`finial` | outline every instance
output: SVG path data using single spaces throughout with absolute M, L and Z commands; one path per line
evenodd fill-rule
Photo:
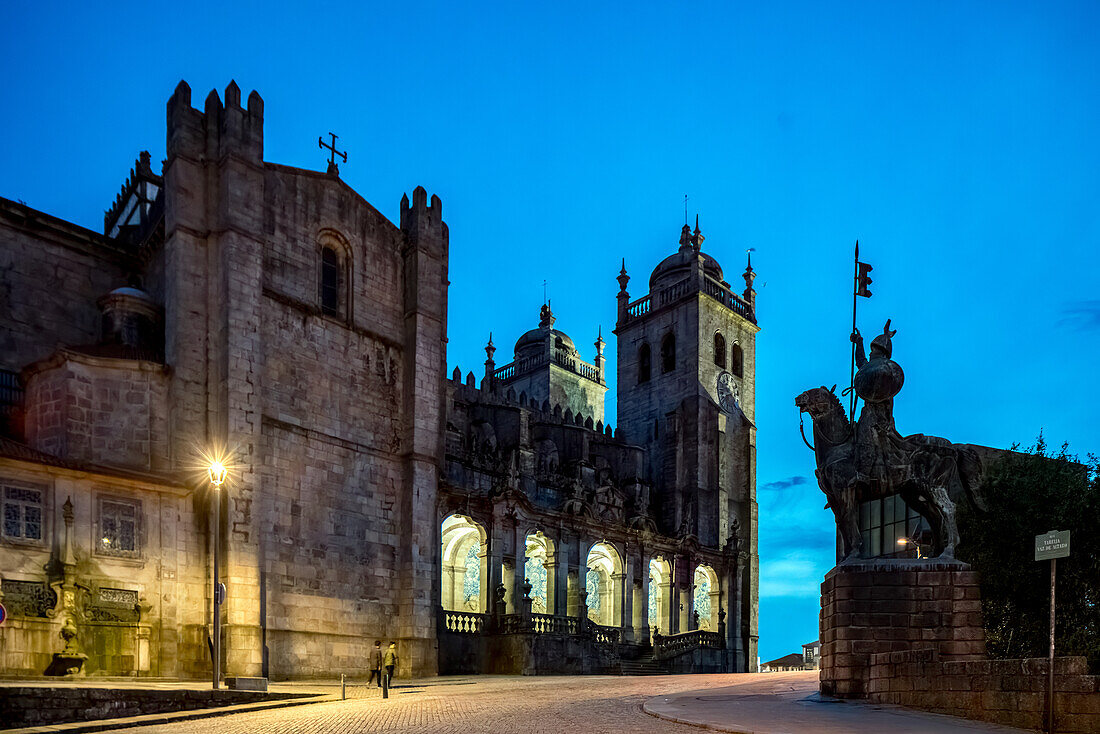
M 492 363 L 494 354 L 496 350 L 492 340 L 492 331 L 489 334 L 489 339 L 487 344 L 484 348 L 487 356 L 487 364 Z
M 622 261 L 622 268 L 619 275 L 616 278 L 620 285 L 620 294 L 625 294 L 628 282 L 629 282 L 630 278 L 627 274 L 625 267 L 625 256 Z
M 540 316 L 539 327 L 543 329 L 548 329 L 552 327 L 556 319 L 552 313 L 549 300 L 540 308 Z
M 705 238 L 701 233 L 699 226 L 699 216 L 697 213 L 696 220 L 696 225 L 691 241 L 692 245 L 697 252 L 701 250 L 701 245 Z

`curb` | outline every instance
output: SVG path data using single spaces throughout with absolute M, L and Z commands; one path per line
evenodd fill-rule
M 677 717 L 662 713 L 658 713 L 650 708 L 650 701 L 657 699 L 651 699 L 642 704 L 643 712 L 658 719 L 680 724 L 687 725 L 712 731 L 723 732 L 729 734 L 755 734 L 750 730 L 736 729 L 720 727 L 716 725 Z
M 334 701 L 340 701 L 338 697 L 331 694 L 319 694 L 315 696 L 290 699 L 260 702 L 178 712 L 170 712 L 112 719 L 103 719 L 92 721 L 63 723 L 13 729 L 0 729 L 0 734 L 80 734 L 155 725 L 160 725 L 254 711 L 258 711 Z

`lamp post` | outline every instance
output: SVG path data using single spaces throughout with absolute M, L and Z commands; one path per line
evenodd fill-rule
M 212 652 L 213 690 L 219 689 L 220 681 L 220 621 L 221 589 L 219 578 L 220 510 L 220 487 L 225 481 L 227 474 L 227 469 L 221 462 L 216 460 L 211 462 L 208 468 L 209 480 L 212 488 L 213 520 L 213 576 L 212 599 Z

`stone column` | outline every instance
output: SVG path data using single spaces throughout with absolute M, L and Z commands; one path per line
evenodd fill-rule
M 650 556 L 643 551 L 640 556 L 641 564 L 641 582 L 640 589 L 636 589 L 634 609 L 634 624 L 635 642 L 643 645 L 649 643 L 652 626 L 655 622 L 649 618 L 650 574 Z
M 490 544 L 488 540 L 480 545 L 480 549 L 478 554 L 480 566 L 480 575 L 479 594 L 480 600 L 479 611 L 482 613 L 492 613 L 491 605 L 493 585 L 493 574 L 491 570 L 492 562 L 491 563 Z
M 742 601 L 743 571 L 743 562 L 739 553 L 734 564 L 733 574 L 726 574 L 727 582 L 732 579 L 732 587 L 728 592 L 727 596 L 729 607 L 727 634 L 727 645 L 734 651 L 734 663 L 736 672 L 746 672 L 750 670 L 750 661 L 746 658 L 747 652 L 742 635 L 743 612 Z
M 569 615 L 569 588 L 568 584 L 571 561 L 570 544 L 566 541 L 564 536 L 559 536 L 556 546 L 556 560 L 554 578 L 555 593 L 554 598 L 554 606 L 550 613 L 561 616 Z
M 503 563 L 504 545 L 504 536 L 503 521 L 498 512 L 494 512 L 494 516 L 491 527 L 491 534 L 489 546 L 487 550 L 488 563 L 487 583 L 484 591 L 487 603 L 485 611 L 494 612 L 493 605 L 495 598 L 495 590 L 500 584 L 505 583 Z
M 517 518 L 514 525 L 514 539 L 513 552 L 514 578 L 512 584 L 512 602 L 515 613 L 521 613 L 523 609 L 523 587 L 525 582 L 526 538 L 521 521 Z
M 637 571 L 638 560 L 632 548 L 627 545 L 624 549 L 624 578 L 621 591 L 621 610 L 620 625 L 623 631 L 623 641 L 633 642 L 635 637 L 634 620 L 635 589 L 634 582 Z

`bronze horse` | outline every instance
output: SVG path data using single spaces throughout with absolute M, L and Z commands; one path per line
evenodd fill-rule
M 975 505 L 981 507 L 978 491 L 982 471 L 980 459 L 971 447 L 951 443 L 945 439 L 918 434 L 903 437 L 895 431 L 861 443 L 856 434 L 859 429 L 852 424 L 833 389 L 822 386 L 802 393 L 795 400 L 795 405 L 813 419 L 813 446 L 817 465 L 816 476 L 834 514 L 844 545 L 844 561 L 861 558 L 864 550 L 858 520 L 860 502 L 896 493 L 929 522 L 933 535 L 933 545 L 940 558 L 953 558 L 959 535 L 955 517 L 956 500 L 965 494 Z M 858 454 L 873 450 L 877 455 L 869 458 Z

